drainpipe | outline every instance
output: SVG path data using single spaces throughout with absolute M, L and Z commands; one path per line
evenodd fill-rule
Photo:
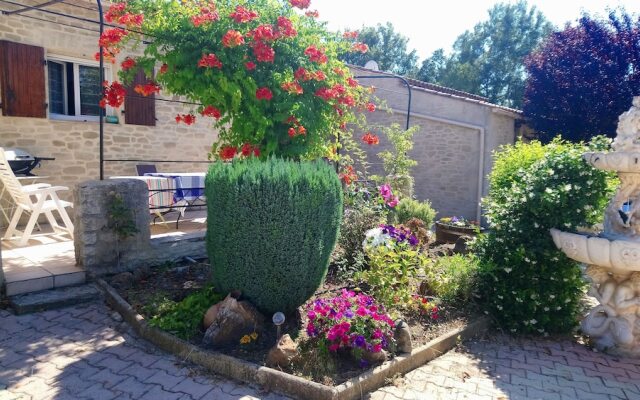
M 478 125 L 470 124 L 445 118 L 437 117 L 419 113 L 411 112 L 412 115 L 418 118 L 449 124 L 479 131 L 480 149 L 480 153 L 478 171 L 478 184 L 477 197 L 476 220 L 481 221 L 481 203 L 484 186 L 484 163 L 485 157 L 484 153 L 485 149 L 485 127 Z M 405 113 L 402 111 L 391 108 L 392 112 L 397 113 Z

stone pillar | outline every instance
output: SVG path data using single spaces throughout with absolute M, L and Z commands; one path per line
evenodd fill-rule
M 149 264 L 145 256 L 149 254 L 150 248 L 150 218 L 148 202 L 148 187 L 143 181 L 132 179 L 112 179 L 101 181 L 88 181 L 75 186 L 74 193 L 75 227 L 74 244 L 77 264 L 86 270 L 88 275 L 93 277 L 133 270 L 138 267 Z M 130 211 L 138 232 L 134 235 L 125 239 L 120 238 L 108 227 L 109 217 L 109 201 L 115 193 L 121 195 L 127 207 Z

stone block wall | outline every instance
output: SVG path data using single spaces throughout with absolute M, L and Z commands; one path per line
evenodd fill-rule
M 159 265 L 163 262 L 178 260 L 188 256 L 196 259 L 206 257 L 204 238 L 204 231 L 174 237 L 150 238 L 150 216 L 148 206 L 148 188 L 142 181 L 130 179 L 115 179 L 102 181 L 88 181 L 78 184 L 74 191 L 74 201 L 76 209 L 74 244 L 77 264 L 86 270 L 90 277 L 95 277 L 133 270 L 137 268 Z M 108 227 L 110 201 L 115 193 L 121 196 L 138 231 L 132 236 L 124 239 L 118 238 L 115 232 Z
M 29 118 L 0 116 L 0 147 L 19 147 L 39 156 L 56 157 L 56 161 L 42 161 L 42 167 L 34 171 L 37 175 L 48 176 L 47 183 L 71 187 L 85 180 L 99 178 L 99 124 L 94 121 L 69 121 L 46 118 Z M 107 110 L 107 114 L 119 116 L 119 124 L 105 124 L 104 146 L 105 158 L 110 159 L 178 160 L 205 161 L 211 145 L 217 136 L 217 131 L 212 128 L 212 119 L 200 117 L 193 126 L 177 125 L 174 118 L 176 114 L 191 112 L 191 106 L 173 102 L 156 101 L 156 126 L 152 127 L 124 124 L 123 107 L 117 110 Z M 97 51 L 98 25 L 66 18 L 38 11 L 31 11 L 23 15 L 0 15 L 0 39 L 43 47 L 45 51 L 45 57 L 59 56 L 92 62 Z M 207 163 L 155 163 L 159 171 L 195 172 L 206 171 Z M 136 175 L 135 162 L 105 162 L 105 176 Z M 63 3 L 47 6 L 48 10 L 71 14 L 94 20 L 98 20 L 98 13 Z M 106 80 L 116 80 L 118 65 L 107 64 L 109 69 Z M 78 0 L 72 3 L 85 7 L 96 8 L 95 1 Z M 20 2 L 26 5 L 41 4 L 39 0 L 28 0 Z M 71 200 L 71 193 L 61 194 L 64 200 Z M 45 22 L 28 18 L 27 16 L 50 21 Z M 74 28 L 56 23 L 68 24 L 80 27 Z M 159 96 L 166 99 L 179 100 L 176 98 Z
M 419 163 L 411 172 L 415 180 L 414 195 L 418 200 L 430 200 L 439 217 L 456 215 L 471 219 L 478 219 L 479 189 L 483 197 L 487 194 L 489 185 L 486 176 L 490 173 L 493 162 L 492 153 L 501 145 L 515 142 L 515 120 L 519 117 L 514 113 L 500 109 L 491 104 L 413 87 L 412 96 L 410 126 L 419 125 L 421 130 L 414 136 L 414 148 L 409 155 Z M 376 87 L 376 96 L 381 99 L 392 112 L 380 109 L 366 117 L 369 123 L 376 125 L 389 125 L 395 122 L 405 129 L 408 101 L 406 86 L 396 79 L 369 79 L 361 77 L 359 83 Z M 384 175 L 381 161 L 377 153 L 392 148 L 384 135 L 373 129 L 373 133 L 380 134 L 380 144 L 376 146 L 365 146 L 371 166 L 370 174 Z M 354 67 L 354 74 L 363 76 L 375 74 L 371 71 Z M 357 141 L 364 132 L 356 132 Z

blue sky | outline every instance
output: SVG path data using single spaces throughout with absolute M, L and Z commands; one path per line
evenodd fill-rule
M 321 19 L 329 22 L 330 29 L 339 30 L 347 28 L 358 28 L 364 25 L 372 25 L 388 21 L 392 22 L 397 31 L 410 38 L 409 46 L 417 50 L 421 59 L 429 55 L 436 49 L 441 47 L 449 49 L 458 35 L 466 30 L 471 28 L 478 22 L 487 18 L 487 10 L 498 1 L 493 0 L 321 0 L 312 0 L 310 9 L 318 9 Z M 608 7 L 624 6 L 629 12 L 636 13 L 640 12 L 640 2 L 636 0 L 530 0 L 529 4 L 534 5 L 545 14 L 548 19 L 557 26 L 562 26 L 568 21 L 575 21 L 583 11 L 604 14 Z

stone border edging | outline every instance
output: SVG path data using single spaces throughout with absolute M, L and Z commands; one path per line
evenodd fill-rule
M 419 367 L 452 349 L 460 341 L 468 339 L 486 330 L 490 325 L 490 318 L 483 317 L 463 327 L 445 334 L 414 350 L 408 355 L 400 355 L 369 371 L 344 383 L 334 387 L 327 386 L 270 368 L 239 359 L 217 352 L 203 349 L 150 325 L 103 279 L 98 279 L 97 284 L 104 291 L 107 301 L 140 336 L 162 349 L 177 356 L 201 366 L 217 374 L 249 383 L 258 384 L 268 389 L 303 400 L 354 400 L 385 385 L 385 380 L 397 374 L 403 374 Z

